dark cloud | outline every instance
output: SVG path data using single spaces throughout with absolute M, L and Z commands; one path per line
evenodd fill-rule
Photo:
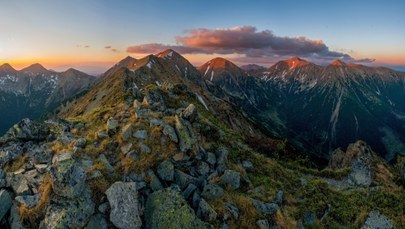
M 118 52 L 118 50 L 114 48 L 110 50 L 113 52 Z
M 85 45 L 84 48 L 90 48 L 90 45 Z
M 303 36 L 291 37 L 285 37 L 277 36 L 270 30 L 259 31 L 253 26 L 242 26 L 238 27 L 217 29 L 208 29 L 204 28 L 187 30 L 186 35 L 176 37 L 177 45 L 166 45 L 154 43 L 128 47 L 127 51 L 131 53 L 156 53 L 168 48 L 173 49 L 182 54 L 198 53 L 213 54 L 241 54 L 240 60 L 260 60 L 260 63 L 270 62 L 276 59 L 288 58 L 294 56 L 298 56 L 321 63 L 328 62 L 335 59 L 340 59 L 345 62 L 368 63 L 373 62 L 375 59 L 363 59 L 357 60 L 345 52 L 333 51 L 321 40 L 313 40 Z
M 111 49 L 111 46 L 106 46 L 103 48 L 107 49 Z

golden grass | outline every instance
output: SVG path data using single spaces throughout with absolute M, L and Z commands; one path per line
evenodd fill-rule
M 28 208 L 24 205 L 19 206 L 19 213 L 21 221 L 26 225 L 30 225 L 28 226 L 33 227 L 36 225 L 39 225 L 40 221 L 41 221 L 45 214 L 46 209 L 49 204 L 50 198 L 51 200 L 50 196 L 52 193 L 52 188 L 51 179 L 48 173 L 43 178 L 42 183 L 39 187 L 39 192 L 41 196 L 41 197 L 37 204 L 34 208 Z
M 283 212 L 279 211 L 277 211 L 274 216 L 274 219 L 277 225 L 284 229 L 293 229 L 298 228 L 298 227 L 297 223 L 295 219 L 287 215 L 283 214 Z
M 22 154 L 15 159 L 9 163 L 4 166 L 3 170 L 6 172 L 14 172 L 21 168 L 27 161 L 28 157 L 26 155 Z

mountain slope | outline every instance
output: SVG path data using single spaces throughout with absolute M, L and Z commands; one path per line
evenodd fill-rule
M 51 110 L 57 107 L 64 101 L 86 90 L 91 85 L 95 78 L 77 70 L 71 69 L 60 73 L 47 70 L 41 64 L 35 64 L 18 71 L 7 64 L 3 64 L 0 68 L 0 115 L 3 119 L 0 123 L 0 133 L 4 133 L 11 125 L 23 118 L 30 118 L 34 119 Z

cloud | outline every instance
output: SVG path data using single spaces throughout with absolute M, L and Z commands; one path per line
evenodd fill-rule
M 203 28 L 187 30 L 185 35 L 176 37 L 177 45 L 167 45 L 154 43 L 139 45 L 128 47 L 127 52 L 134 53 L 156 53 L 168 48 L 173 49 L 182 54 L 201 53 L 208 54 L 239 54 L 240 58 L 236 58 L 240 61 L 256 60 L 262 62 L 268 62 L 294 56 L 298 56 L 312 60 L 322 64 L 335 59 L 340 59 L 346 62 L 369 63 L 375 60 L 367 58 L 358 60 L 346 53 L 341 51 L 332 51 L 321 39 L 315 40 L 303 36 L 291 37 L 275 35 L 272 31 L 268 30 L 258 31 L 256 27 L 252 26 L 240 26 L 240 27 L 209 29 Z
M 85 45 L 84 48 L 90 48 L 90 45 Z
M 146 54 L 157 53 L 167 49 L 172 49 L 182 54 L 202 53 L 206 53 L 208 54 L 213 52 L 207 52 L 203 49 L 195 48 L 179 45 L 167 45 L 156 43 L 151 43 L 149 44 L 137 45 L 131 46 L 127 48 L 127 52 L 129 53 Z
M 114 48 L 110 50 L 113 52 L 118 52 L 118 50 Z
M 106 46 L 103 48 L 107 49 L 111 49 L 111 46 Z

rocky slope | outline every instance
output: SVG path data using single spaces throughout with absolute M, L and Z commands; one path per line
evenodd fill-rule
M 73 69 L 68 69 L 67 71 L 58 73 L 46 69 L 39 64 L 34 64 L 19 71 L 16 70 L 6 63 L 0 67 L 0 115 L 3 119 L 0 123 L 0 134 L 2 134 L 15 123 L 24 118 L 29 118 L 34 119 L 51 110 L 58 106 L 63 102 L 84 91 L 91 85 L 95 78 L 77 70 Z
M 285 161 L 267 157 L 276 152 L 284 153 L 287 149 L 285 142 L 271 139 L 274 144 L 266 147 L 266 156 L 253 150 L 268 139 L 228 101 L 215 96 L 199 81 L 188 77 L 180 66 L 182 58 L 175 68 L 172 62 L 158 56 L 151 55 L 137 61 L 133 66 L 119 68 L 111 75 L 100 81 L 81 97 L 59 108 L 59 119 L 37 123 L 26 119 L 18 123 L 0 139 L 0 227 L 13 228 L 306 228 L 382 228 L 403 227 L 405 223 L 403 206 L 396 203 L 405 201 L 405 195 L 400 178 L 402 169 L 400 159 L 397 167 L 389 166 L 363 142 L 357 142 L 345 150 L 336 150 L 328 168 L 319 170 L 307 167 L 304 160 Z M 248 144 L 247 138 L 260 139 L 256 144 Z

